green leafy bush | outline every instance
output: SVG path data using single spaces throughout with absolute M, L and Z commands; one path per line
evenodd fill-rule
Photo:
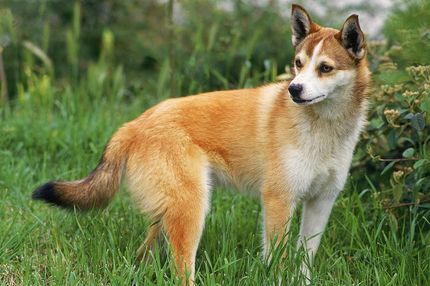
M 392 50 L 396 63 L 403 68 L 412 65 L 425 65 L 430 64 L 430 1 L 420 0 L 415 0 L 411 1 L 405 1 L 405 8 L 401 5 L 387 20 L 384 30 L 384 33 L 388 39 L 390 45 L 396 45 L 402 48 L 400 49 Z
M 430 26 L 430 1 L 417 2 L 408 3 L 405 10 L 395 11 L 389 18 L 384 29 L 387 37 L 386 41 L 369 43 L 372 65 L 374 69 L 374 84 L 375 88 L 371 101 L 368 128 L 364 135 L 365 139 L 358 148 L 356 157 L 357 161 L 353 170 L 353 174 L 366 173 L 370 184 L 374 191 L 374 197 L 379 204 L 397 216 L 406 215 L 410 210 L 417 211 L 422 215 L 430 215 L 430 128 L 428 123 L 430 119 L 430 69 L 429 40 L 425 38 Z
M 373 99 L 369 127 L 365 135 L 368 139 L 367 145 L 368 159 L 362 158 L 363 162 L 367 162 L 368 173 L 374 185 L 378 186 L 383 191 L 379 194 L 383 199 L 384 206 L 393 207 L 400 204 L 410 205 L 418 205 L 424 208 L 428 208 L 430 200 L 430 127 L 425 123 L 429 121 L 430 107 L 430 66 L 413 66 L 407 68 L 408 80 L 391 85 L 384 84 L 379 86 Z M 383 73 L 389 73 L 389 70 L 378 70 Z

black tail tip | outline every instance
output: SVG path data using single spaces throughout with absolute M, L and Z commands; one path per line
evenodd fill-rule
M 63 207 L 67 207 L 67 205 L 61 198 L 56 190 L 55 186 L 55 182 L 48 182 L 35 190 L 32 195 L 32 199 L 35 200 L 42 200 L 48 203 L 59 206 Z

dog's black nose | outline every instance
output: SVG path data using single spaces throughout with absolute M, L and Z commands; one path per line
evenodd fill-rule
M 288 90 L 292 97 L 298 99 L 296 98 L 300 98 L 300 96 L 303 90 L 303 88 L 302 84 L 290 84 L 288 88 Z

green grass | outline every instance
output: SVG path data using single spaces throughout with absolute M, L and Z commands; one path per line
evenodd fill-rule
M 31 191 L 43 182 L 56 178 L 71 179 L 82 177 L 95 167 L 105 143 L 116 128 L 139 114 L 158 100 L 145 91 L 130 99 L 121 90 L 121 77 L 117 76 L 117 85 L 88 79 L 73 88 L 55 88 L 41 79 L 34 79 L 34 86 L 21 93 L 14 107 L 0 109 L 0 281 L 1 285 L 132 285 L 173 285 L 177 282 L 172 272 L 171 259 L 157 256 L 153 263 L 135 267 L 135 251 L 143 241 L 148 223 L 123 189 L 106 209 L 82 213 L 58 209 L 30 200 Z M 398 222 L 373 201 L 374 191 L 360 191 L 354 182 L 365 180 L 364 177 L 352 178 L 336 203 L 313 269 L 313 285 L 430 285 L 430 234 L 418 226 L 429 223 L 410 212 L 411 216 Z M 294 255 L 298 224 L 297 215 L 293 222 L 288 249 L 289 255 L 284 263 L 268 265 L 261 259 L 261 209 L 257 199 L 224 190 L 215 190 L 213 196 L 212 208 L 207 218 L 205 230 L 197 256 L 197 281 L 199 285 L 275 285 L 280 275 L 291 285 L 299 285 L 301 277 L 298 273 L 299 255 Z

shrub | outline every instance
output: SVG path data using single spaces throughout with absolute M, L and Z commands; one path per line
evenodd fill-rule
M 373 98 L 369 125 L 364 137 L 368 139 L 366 145 L 368 156 L 360 159 L 365 164 L 369 177 L 373 184 L 383 191 L 378 195 L 386 208 L 405 205 L 416 205 L 422 208 L 429 208 L 430 196 L 430 129 L 427 124 L 430 112 L 430 66 L 412 66 L 405 69 L 408 75 L 406 80 L 393 84 L 380 84 Z M 381 65 L 378 72 L 383 73 L 390 73 L 386 66 Z
M 364 171 L 368 177 L 368 181 L 375 192 L 374 195 L 380 205 L 398 216 L 407 214 L 410 210 L 417 211 L 422 215 L 430 215 L 430 128 L 428 124 L 430 115 L 430 59 L 428 51 L 429 47 L 429 39 L 425 40 L 429 32 L 430 6 L 428 1 L 413 1 L 406 5 L 406 10 L 396 10 L 389 18 L 384 29 L 387 37 L 386 42 L 370 43 L 370 51 L 374 73 L 374 79 L 375 91 L 372 97 L 367 131 L 363 134 L 365 139 L 358 148 L 353 175 Z
M 418 0 L 404 2 L 406 7 L 401 5 L 388 19 L 384 28 L 384 33 L 389 41 L 389 45 L 393 46 L 395 45 L 403 48 L 399 50 L 393 50 L 393 56 L 395 56 L 395 61 L 400 67 L 404 68 L 410 65 L 426 65 L 430 64 L 430 1 Z

